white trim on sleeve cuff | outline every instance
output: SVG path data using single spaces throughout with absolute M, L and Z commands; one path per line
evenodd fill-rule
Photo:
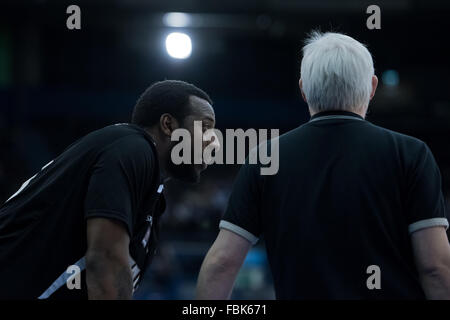
M 254 245 L 258 242 L 259 238 L 255 236 L 251 233 L 244 229 L 234 224 L 224 220 L 221 220 L 219 226 L 220 229 L 225 229 L 233 232 L 240 236 L 244 237 L 246 239 Z
M 442 226 L 448 229 L 449 225 L 448 219 L 444 218 L 431 218 L 429 219 L 421 220 L 411 224 L 408 227 L 409 234 L 410 234 L 421 229 L 438 226 Z

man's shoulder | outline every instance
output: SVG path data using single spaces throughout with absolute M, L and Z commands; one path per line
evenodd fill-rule
M 130 137 L 135 136 L 139 136 L 144 137 L 148 135 L 143 128 L 139 127 L 139 126 L 128 123 L 116 123 L 118 124 L 113 124 L 94 131 L 91 133 L 95 133 L 99 135 L 106 136 L 110 136 L 113 138 L 120 138 L 130 136 Z
M 383 138 L 391 141 L 410 150 L 415 149 L 420 149 L 426 147 L 426 143 L 418 138 L 402 133 L 382 127 L 374 124 L 370 122 L 367 122 L 368 126 L 367 127 L 374 135 L 378 135 L 381 139 Z
M 137 126 L 129 124 L 115 124 L 91 132 L 86 135 L 68 147 L 64 151 L 58 158 L 65 160 L 78 159 L 81 157 L 85 160 L 89 158 L 96 162 L 100 157 L 109 159 L 118 158 L 133 158 L 144 161 L 155 161 L 156 151 L 154 143 L 150 136 L 141 128 Z
M 376 145 L 379 150 L 385 149 L 388 152 L 394 152 L 397 154 L 403 154 L 408 157 L 415 157 L 424 152 L 428 152 L 428 147 L 425 142 L 415 137 L 379 126 L 368 121 L 354 121 L 352 122 L 357 125 L 351 127 L 350 131 L 355 137 L 358 136 L 357 140 L 368 145 Z M 314 127 L 309 125 L 311 123 L 306 123 L 296 128 L 285 133 L 279 137 L 280 148 L 284 150 L 298 149 L 299 143 L 313 143 L 316 136 L 318 134 Z
M 123 124 L 117 124 L 109 126 L 99 130 L 98 134 L 105 135 L 106 139 L 103 144 L 103 150 L 114 150 L 120 154 L 139 155 L 145 158 L 149 157 L 154 158 L 155 154 L 155 145 L 152 139 L 144 129 L 134 125 L 125 123 Z
M 111 125 L 95 131 L 85 137 L 85 145 L 89 145 L 88 149 L 92 150 L 92 163 L 105 165 L 114 167 L 118 165 L 124 170 L 128 170 L 142 177 L 149 177 L 154 175 L 155 171 L 159 171 L 157 151 L 152 139 L 145 130 L 137 126 L 130 124 L 118 124 Z
M 369 121 L 352 121 L 359 125 L 353 129 L 361 132 L 359 133 L 371 135 L 380 139 L 384 138 L 398 141 L 407 144 L 412 145 L 421 146 L 425 143 L 423 141 L 415 137 L 395 131 L 382 127 L 373 123 Z M 297 136 L 307 134 L 312 131 L 312 127 L 310 126 L 310 122 L 306 122 L 308 123 L 303 124 L 298 127 L 291 130 L 280 136 L 280 141 L 288 141 L 293 138 Z
M 106 127 L 96 130 L 85 136 L 85 140 L 89 141 L 104 147 L 105 148 L 110 147 L 116 145 L 121 145 L 128 148 L 138 147 L 142 147 L 147 145 L 150 147 L 145 149 L 149 151 L 153 149 L 152 147 L 154 143 L 150 136 L 145 132 L 145 130 L 135 125 L 130 124 L 126 123 L 120 123 L 118 124 L 110 125 Z

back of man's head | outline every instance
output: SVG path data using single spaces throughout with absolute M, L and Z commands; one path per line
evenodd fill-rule
M 301 65 L 301 71 L 302 89 L 310 109 L 316 112 L 331 110 L 342 110 L 356 112 L 362 112 L 367 108 L 372 90 L 372 78 L 374 71 L 372 56 L 366 47 L 356 40 L 346 35 L 338 33 L 321 33 L 314 30 L 308 38 L 303 49 L 303 57 Z
M 207 93 L 194 85 L 180 80 L 163 80 L 155 83 L 148 87 L 138 100 L 134 108 L 132 115 L 131 123 L 148 128 L 153 126 L 159 123 L 161 115 L 165 113 L 169 113 L 181 123 L 183 122 L 184 118 L 192 112 L 189 102 L 189 97 L 194 96 L 203 99 L 212 105 L 212 101 Z

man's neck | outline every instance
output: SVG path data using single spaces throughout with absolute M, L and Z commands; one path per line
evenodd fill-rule
M 358 108 L 358 110 L 327 110 L 330 111 L 345 111 L 354 113 L 362 117 L 363 118 L 365 118 L 367 110 L 367 108 Z M 310 108 L 309 107 L 309 112 L 311 117 L 318 113 L 320 112 L 315 111 Z
M 154 130 L 151 128 L 143 128 L 146 132 L 152 139 L 154 143 L 157 154 L 158 161 L 160 170 L 160 174 L 163 181 L 165 181 L 169 179 L 166 173 L 165 166 L 167 162 L 166 158 L 167 154 L 163 148 L 164 144 L 160 141 L 159 134 Z

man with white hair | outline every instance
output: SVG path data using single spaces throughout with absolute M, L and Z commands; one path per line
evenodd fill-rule
M 263 234 L 275 286 L 276 298 L 282 299 L 450 299 L 450 247 L 446 232 L 448 226 L 441 187 L 441 176 L 432 154 L 425 143 L 417 139 L 376 126 L 365 120 L 366 111 L 377 87 L 372 58 L 366 47 L 351 37 L 342 34 L 313 32 L 304 46 L 300 82 L 301 93 L 309 108 L 311 121 L 279 137 L 280 162 L 278 174 L 271 176 L 260 175 L 259 165 L 244 164 L 237 177 L 227 210 L 220 224 L 220 232 L 202 264 L 197 287 L 197 299 L 229 299 L 237 274 L 250 248 Z

